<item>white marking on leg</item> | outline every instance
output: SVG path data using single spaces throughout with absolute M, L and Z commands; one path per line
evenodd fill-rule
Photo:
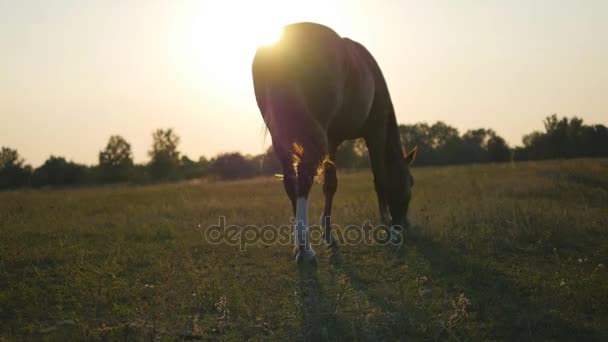
M 310 244 L 308 235 L 307 214 L 307 199 L 303 197 L 297 198 L 296 209 L 295 238 L 296 247 L 298 248 L 298 253 L 303 253 L 302 257 L 303 257 L 306 262 L 314 258 L 315 254 Z
M 395 227 L 391 227 L 390 230 L 391 234 L 393 238 L 397 238 L 401 237 L 402 234 L 400 230 L 395 229 Z
M 381 216 L 381 223 L 387 226 L 389 226 L 391 223 L 391 217 L 389 211 L 387 207 L 383 208 L 385 209 L 382 209 L 380 214 Z
M 391 234 L 392 237 L 394 241 L 398 241 L 404 237 L 405 230 L 410 227 L 409 220 L 406 218 L 404 223 L 397 226 L 393 225 L 390 230 Z
M 296 210 L 296 217 L 295 234 L 296 246 L 300 247 L 303 246 L 309 249 L 310 245 L 307 245 L 308 240 L 307 237 L 307 199 L 302 197 L 297 199 Z

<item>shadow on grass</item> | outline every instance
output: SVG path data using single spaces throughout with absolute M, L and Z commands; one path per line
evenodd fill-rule
M 484 337 L 491 339 L 525 340 L 605 340 L 597 332 L 586 327 L 575 325 L 558 316 L 557 311 L 551 305 L 540 306 L 532 301 L 533 291 L 541 290 L 520 286 L 510 277 L 496 268 L 491 262 L 482 258 L 475 259 L 456 254 L 428 238 L 417 236 L 415 240 L 406 244 L 404 248 L 415 248 L 419 257 L 423 257 L 430 262 L 432 274 L 436 277 L 442 277 L 449 282 L 450 287 L 461 289 L 470 294 L 475 305 L 473 309 L 477 311 L 477 316 L 481 323 L 490 327 Z M 396 256 L 402 258 L 405 252 L 401 252 Z M 543 295 L 557 297 L 558 293 Z
M 415 235 L 399 248 L 383 246 L 387 263 L 391 261 L 393 267 L 403 264 L 427 263 L 429 267 L 423 271 L 430 277 L 437 280 L 451 297 L 455 297 L 463 291 L 471 301 L 471 318 L 455 333 L 451 332 L 449 337 L 443 329 L 434 332 L 428 331 L 422 332 L 416 328 L 421 322 L 416 322 L 418 318 L 406 312 L 415 312 L 414 308 L 406 308 L 400 307 L 402 303 L 387 300 L 380 291 L 374 291 L 368 279 L 361 279 L 361 266 L 356 257 L 344 260 L 338 253 L 331 257 L 330 262 L 351 279 L 354 288 L 365 293 L 372 302 L 387 312 L 388 316 L 397 318 L 388 327 L 387 337 L 393 337 L 413 339 L 445 339 L 455 338 L 493 340 L 574 340 L 597 341 L 607 340 L 608 336 L 592 328 L 564 319 L 553 304 L 541 305 L 534 303 L 535 292 L 542 290 L 522 286 L 495 267 L 491 261 L 482 258 L 476 259 L 452 252 L 445 247 L 426 237 Z M 539 302 L 550 303 L 551 296 L 559 296 L 559 293 L 543 293 Z M 432 312 L 421 316 L 428 318 L 433 316 Z M 416 298 L 405 302 L 414 303 Z
M 298 265 L 299 277 L 301 312 L 304 321 L 303 332 L 304 339 L 308 341 L 350 341 L 356 338 L 352 322 L 346 318 L 337 314 L 341 307 L 341 300 L 344 296 L 344 292 L 347 284 L 341 282 L 340 275 L 333 272 L 328 273 L 330 274 L 323 273 L 324 277 L 328 275 L 327 283 L 322 285 L 322 283 L 319 279 L 319 271 L 316 264 L 304 264 Z
M 404 310 L 392 310 L 387 304 L 387 300 L 381 291 L 372 291 L 369 281 L 360 278 L 357 273 L 357 270 L 361 271 L 362 269 L 359 265 L 351 263 L 350 260 L 354 259 L 356 262 L 357 256 L 335 248 L 329 258 L 329 262 L 334 267 L 330 273 L 334 275 L 341 274 L 347 278 L 350 285 L 358 294 L 368 300 L 372 306 L 380 310 L 373 315 L 368 315 L 364 314 L 365 318 L 364 327 L 359 326 L 356 340 L 378 340 L 382 341 L 387 340 L 409 340 L 415 337 L 410 332 L 411 328 L 408 323 L 404 324 L 406 320 L 398 317 L 403 318 Z M 376 311 L 372 307 L 371 311 Z M 360 306 L 359 309 L 365 309 Z M 357 323 L 361 325 L 362 321 Z
M 324 322 L 324 313 L 321 308 L 322 295 L 321 290 L 321 285 L 318 278 L 318 270 L 316 264 L 308 264 L 304 263 L 299 265 L 298 264 L 300 294 L 302 307 L 300 307 L 304 322 L 304 329 L 303 334 L 306 340 L 319 340 L 323 338 Z

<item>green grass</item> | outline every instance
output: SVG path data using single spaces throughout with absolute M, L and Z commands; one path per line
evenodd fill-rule
M 575 160 L 530 163 L 413 169 L 416 182 L 410 215 L 415 225 L 401 247 L 364 244 L 340 246 L 338 254 L 318 245 L 318 267 L 297 267 L 291 245 L 250 246 L 243 252 L 237 246 L 206 244 L 203 230 L 225 216 L 228 224 L 288 224 L 291 211 L 279 180 L 270 178 L 226 183 L 186 183 L 139 187 L 110 187 L 72 190 L 0 192 L 0 340 L 45 339 L 171 340 L 193 338 L 231 340 L 253 339 L 380 340 L 607 340 L 608 334 L 608 160 Z M 370 172 L 341 174 L 334 206 L 334 222 L 344 227 L 378 217 Z M 315 224 L 322 208 L 321 186 L 315 184 L 309 217 Z

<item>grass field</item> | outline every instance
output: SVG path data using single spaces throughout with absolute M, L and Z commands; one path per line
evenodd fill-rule
M 174 340 L 179 339 L 416 340 L 608 340 L 608 160 L 575 160 L 493 165 L 414 169 L 415 185 L 410 215 L 415 224 L 400 247 L 374 244 L 341 245 L 337 253 L 317 245 L 318 267 L 297 267 L 291 245 L 254 245 L 242 251 L 235 245 L 205 243 L 205 229 L 224 215 L 228 224 L 243 225 L 288 224 L 291 212 L 280 181 L 272 178 L 222 183 L 186 183 L 139 187 L 120 186 L 84 189 L 0 193 L 0 340 L 45 339 Z M 334 223 L 343 227 L 378 218 L 370 171 L 338 175 L 340 183 L 334 206 Z M 321 186 L 314 185 L 309 219 L 316 223 L 322 208 Z

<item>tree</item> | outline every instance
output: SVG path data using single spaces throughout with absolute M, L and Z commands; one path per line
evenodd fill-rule
M 591 126 L 586 126 L 584 135 L 586 140 L 586 145 L 590 156 L 597 157 L 604 156 L 608 156 L 608 129 L 606 126 L 599 124 Z
M 461 148 L 458 154 L 460 158 L 459 162 L 464 163 L 481 163 L 489 161 L 487 150 L 488 141 L 492 135 L 495 135 L 493 131 L 481 128 L 479 129 L 469 130 L 462 135 L 461 142 Z
M 236 153 L 228 153 L 219 155 L 218 157 L 211 161 L 211 165 L 209 167 L 209 173 L 217 178 L 225 180 L 233 180 L 253 177 L 257 175 L 255 162 L 246 158 L 239 153 L 235 152 Z
M 180 164 L 180 153 L 177 149 L 180 139 L 178 135 L 170 128 L 166 130 L 160 129 L 153 132 L 153 143 L 152 150 L 148 151 L 151 158 L 149 165 L 151 175 L 156 179 L 162 179 L 164 180 L 176 177 L 177 170 Z
M 489 161 L 494 162 L 506 162 L 512 159 L 511 155 L 511 151 L 505 140 L 501 137 L 497 135 L 492 135 L 487 143 L 487 149 Z
M 265 175 L 273 175 L 282 173 L 282 168 L 280 162 L 275 153 L 272 144 L 265 152 L 252 158 L 252 162 L 260 174 Z
M 48 185 L 52 186 L 69 185 L 75 185 L 82 182 L 86 174 L 86 167 L 75 163 L 66 161 L 66 158 L 51 156 L 43 165 L 35 170 L 33 175 L 32 182 L 35 186 L 43 186 Z
M 426 123 L 418 123 L 411 125 L 400 125 L 399 129 L 405 149 L 408 150 L 417 147 L 418 152 L 416 158 L 416 165 L 433 165 L 438 163 L 437 152 L 434 146 L 433 135 L 432 137 L 430 126 Z
M 569 119 L 565 117 L 559 119 L 555 113 L 544 120 L 545 132 L 533 132 L 523 137 L 523 141 L 524 147 L 515 150 L 515 160 L 526 160 L 560 158 L 589 157 L 603 157 L 608 156 L 608 131 L 606 127 L 602 125 L 595 125 L 591 126 L 585 125 L 582 119 L 575 117 Z
M 369 166 L 369 162 L 367 150 L 364 140 L 360 138 L 361 139 L 348 140 L 344 141 L 338 148 L 336 154 L 336 163 L 338 168 L 345 169 L 352 169 L 363 168 Z
M 30 166 L 24 166 L 24 160 L 19 155 L 17 151 L 3 146 L 0 152 L 0 189 L 16 188 L 27 185 L 29 182 L 32 170 Z
M 14 150 L 7 147 L 2 147 L 1 151 L 0 152 L 0 168 L 4 169 L 5 168 L 16 166 L 20 166 L 24 163 L 23 159 L 19 157 L 17 150 Z
M 199 178 L 203 176 L 207 169 L 208 165 L 208 161 L 204 157 L 200 157 L 198 162 L 196 162 L 184 155 L 181 158 L 179 166 L 180 170 L 179 174 L 180 178 L 189 179 Z
M 109 140 L 104 150 L 99 152 L 99 163 L 102 181 L 110 182 L 125 181 L 129 179 L 131 175 L 133 167 L 133 161 L 131 147 L 129 143 L 122 137 L 118 135 L 112 135 Z
M 347 169 L 356 168 L 359 163 L 359 157 L 355 150 L 355 140 L 346 140 L 340 144 L 337 150 L 336 155 L 336 162 L 338 167 L 343 169 Z
M 452 141 L 459 138 L 459 133 L 457 129 L 453 127 L 448 125 L 441 121 L 438 121 L 430 127 L 431 140 L 433 148 L 440 148 L 444 147 Z
M 438 165 L 472 163 L 499 162 L 511 160 L 511 151 L 503 138 L 499 136 L 491 129 L 482 128 L 469 130 L 460 136 L 457 129 L 439 121 L 430 126 L 425 123 L 421 123 L 410 125 L 400 125 L 399 128 L 405 147 L 412 148 L 416 145 L 419 152 L 416 158 L 416 165 Z
M 204 170 L 207 170 L 210 164 L 210 161 L 204 156 L 200 156 L 198 161 L 198 165 Z

